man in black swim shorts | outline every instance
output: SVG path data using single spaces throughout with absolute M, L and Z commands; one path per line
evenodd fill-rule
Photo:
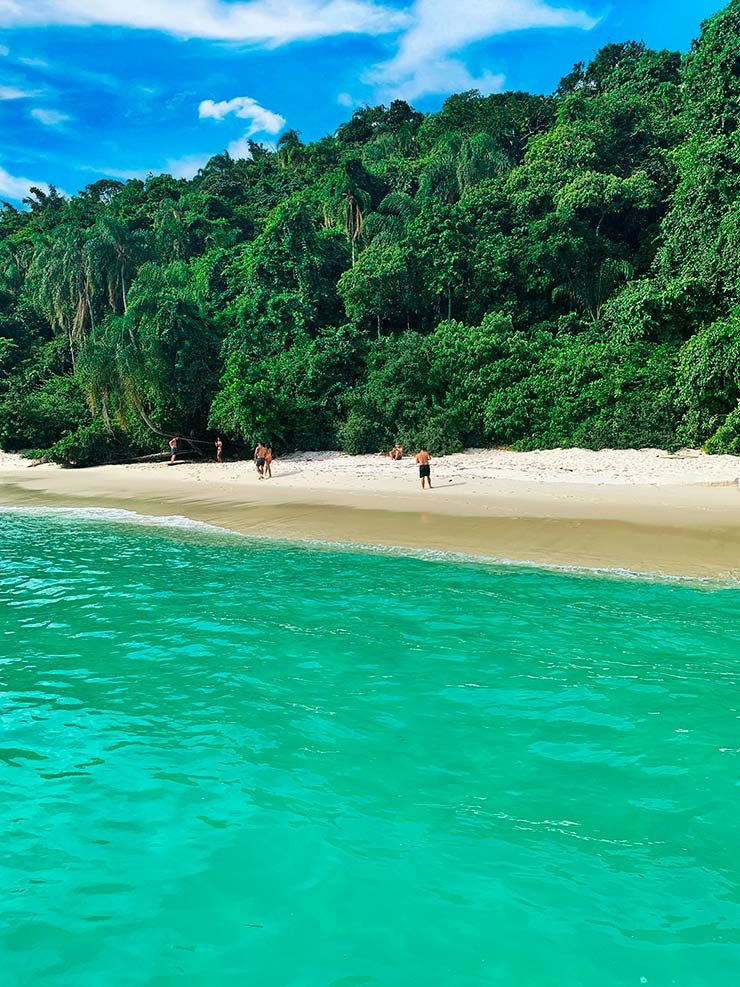
M 418 452 L 415 458 L 416 462 L 419 466 L 419 474 L 422 491 L 425 487 L 425 481 L 430 489 L 432 488 L 430 473 L 430 454 L 424 449 Z
M 266 448 L 261 442 L 255 447 L 254 459 L 257 472 L 259 479 L 264 479 L 264 472 L 266 453 Z

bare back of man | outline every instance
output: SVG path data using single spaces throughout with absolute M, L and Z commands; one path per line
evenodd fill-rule
M 264 479 L 264 472 L 266 452 L 266 448 L 261 442 L 255 447 L 254 458 L 256 468 L 259 479 Z
M 422 490 L 425 488 L 425 482 L 431 490 L 430 461 L 431 457 L 427 451 L 423 449 L 416 454 L 415 460 L 419 467 L 419 472 L 420 482 Z

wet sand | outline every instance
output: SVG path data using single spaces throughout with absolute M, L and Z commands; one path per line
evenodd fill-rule
M 437 460 L 433 466 L 434 490 L 421 492 L 412 461 L 393 464 L 379 457 L 342 457 L 328 453 L 304 454 L 275 462 L 273 480 L 258 481 L 251 463 L 186 463 L 170 467 L 162 463 L 74 470 L 45 465 L 32 468 L 16 457 L 0 456 L 0 506 L 40 506 L 117 508 L 159 517 L 182 516 L 253 536 L 442 551 L 550 565 L 619 569 L 640 573 L 740 580 L 740 458 L 687 455 L 683 459 L 655 450 L 610 454 L 584 454 L 583 450 L 557 450 L 558 457 L 545 454 L 479 453 Z M 653 483 L 643 481 L 646 464 Z

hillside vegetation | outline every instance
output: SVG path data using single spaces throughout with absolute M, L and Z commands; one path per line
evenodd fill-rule
M 512 92 L 482 97 L 474 92 L 452 95 L 437 114 L 422 115 L 404 102 L 359 110 L 331 136 L 305 144 L 294 130 L 283 133 L 274 152 L 252 143 L 249 161 L 218 154 L 190 182 L 162 175 L 143 181 L 97 181 L 70 199 L 36 190 L 20 211 L 5 203 L 0 213 L 0 448 L 38 451 L 60 462 L 91 463 L 161 449 L 163 433 L 210 440 L 218 430 L 234 449 L 268 438 L 277 449 L 340 448 L 356 453 L 384 449 L 395 441 L 441 453 L 469 445 L 625 447 L 703 445 L 710 451 L 740 452 L 740 0 L 734 0 L 707 23 L 689 54 L 649 50 L 637 42 L 606 46 L 589 65 L 577 65 L 551 97 Z

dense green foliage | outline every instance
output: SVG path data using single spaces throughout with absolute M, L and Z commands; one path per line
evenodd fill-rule
M 740 0 L 706 23 L 687 56 L 632 43 L 606 46 L 589 65 L 578 64 L 550 98 L 522 93 L 454 95 L 438 113 L 424 116 L 402 102 L 359 110 L 330 137 L 305 145 L 294 130 L 283 133 L 274 152 L 252 143 L 250 159 L 213 158 L 191 182 L 161 175 L 142 182 L 96 181 L 71 200 L 36 190 L 21 212 L 6 204 L 0 212 L 0 445 L 7 449 L 40 449 L 61 462 L 87 463 L 162 447 L 162 436 L 174 433 L 208 440 L 218 429 L 234 449 L 268 438 L 278 449 L 336 447 L 355 452 L 379 450 L 397 441 L 439 453 L 468 445 L 557 446 L 704 445 L 712 451 L 740 452 Z

